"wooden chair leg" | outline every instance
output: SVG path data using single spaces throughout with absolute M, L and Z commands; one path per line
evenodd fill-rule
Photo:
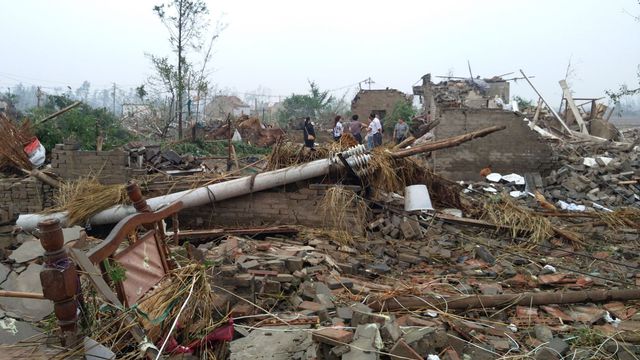
M 71 347 L 79 343 L 80 339 L 77 324 L 78 319 L 77 312 L 78 308 L 76 296 L 79 290 L 79 280 L 75 264 L 68 256 L 64 244 L 64 239 L 59 220 L 55 219 L 48 219 L 38 223 L 41 245 L 45 249 L 44 258 L 44 267 L 40 274 L 44 297 L 54 302 L 54 311 L 60 327 L 60 337 L 63 346 Z

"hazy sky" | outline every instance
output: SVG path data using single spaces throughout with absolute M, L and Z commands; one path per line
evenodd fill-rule
M 535 77 L 534 83 L 550 101 L 557 103 L 561 95 L 558 81 L 564 77 L 570 58 L 574 71 L 570 81 L 577 97 L 604 96 L 604 90 L 615 88 L 621 83 L 634 84 L 640 61 L 640 24 L 629 13 L 640 14 L 640 7 L 636 0 L 546 0 L 526 1 L 510 0 L 372 1 L 326 0 L 322 1 L 286 0 L 279 1 L 209 0 L 211 23 L 220 20 L 228 25 L 215 44 L 211 80 L 218 88 L 235 90 L 240 93 L 252 92 L 259 87 L 266 88 L 275 96 L 308 91 L 307 79 L 315 80 L 323 89 L 341 88 L 333 93 L 339 95 L 352 88 L 354 83 L 370 77 L 375 81 L 374 88 L 392 87 L 408 93 L 423 74 L 446 75 L 451 70 L 457 76 L 468 76 L 467 59 L 471 62 L 473 74 L 487 77 L 522 70 Z M 150 75 L 151 69 L 145 53 L 170 55 L 166 30 L 152 11 L 154 0 L 3 0 L 0 12 L 0 29 L 3 35 L 0 62 L 0 87 L 5 88 L 18 82 L 52 87 L 70 85 L 74 90 L 85 80 L 90 81 L 93 89 L 108 87 L 113 82 L 124 88 L 138 86 Z M 526 82 L 512 83 L 512 94 L 535 98 Z

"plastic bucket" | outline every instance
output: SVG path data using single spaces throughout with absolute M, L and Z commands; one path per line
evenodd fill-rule
M 37 137 L 32 137 L 27 145 L 25 145 L 24 150 L 27 155 L 30 156 L 36 151 L 40 148 L 40 143 Z
M 432 210 L 434 210 L 427 187 L 421 183 L 420 185 L 413 185 L 405 187 L 405 211 Z

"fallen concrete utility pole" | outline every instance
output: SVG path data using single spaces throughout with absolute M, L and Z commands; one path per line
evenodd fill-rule
M 173 202 L 182 201 L 185 208 L 195 207 L 240 196 L 326 175 L 332 167 L 343 167 L 342 163 L 337 156 L 327 159 L 322 159 L 303 164 L 218 183 L 207 186 L 148 199 L 147 203 L 153 211 Z M 468 134 L 446 139 L 440 141 L 393 153 L 396 158 L 406 157 L 420 153 L 456 146 L 460 144 L 505 128 L 503 127 L 492 127 Z M 119 205 L 102 211 L 91 217 L 89 224 L 98 225 L 115 223 L 127 216 L 136 213 L 135 207 Z M 45 219 L 57 218 L 63 225 L 67 225 L 67 212 L 46 214 L 21 214 L 17 220 L 16 225 L 26 231 L 33 231 L 39 222 Z M 359 145 L 343 152 L 342 155 L 354 171 L 363 174 L 367 173 L 367 168 L 370 157 L 365 151 L 364 146 Z
M 495 308 L 513 305 L 533 306 L 551 304 L 594 303 L 635 300 L 640 299 L 640 287 L 635 289 L 575 291 L 565 292 L 547 292 L 493 295 L 478 295 L 447 298 L 425 297 L 395 297 L 382 301 L 372 300 L 367 305 L 376 311 L 411 310 L 426 308 L 431 308 L 444 311 L 454 309 L 458 310 L 484 308 Z
M 416 146 L 412 148 L 403 150 L 395 151 L 392 153 L 392 157 L 397 158 L 402 158 L 421 153 L 429 152 L 446 148 L 454 147 L 477 138 L 483 137 L 494 132 L 506 129 L 506 126 L 494 126 L 465 134 L 437 141 Z

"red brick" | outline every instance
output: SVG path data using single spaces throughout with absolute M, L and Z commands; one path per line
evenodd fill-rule
M 258 276 L 276 276 L 279 274 L 278 271 L 271 270 L 251 269 L 247 271 L 249 273 Z
M 318 312 L 316 311 L 321 311 L 326 309 L 324 305 L 314 302 L 308 301 L 304 301 L 298 305 L 298 309 L 303 310 L 308 310 Z
M 271 247 L 271 243 L 267 242 L 257 243 L 256 249 L 259 251 L 268 251 Z
M 231 311 L 229 315 L 232 317 L 240 317 L 245 316 L 252 315 L 254 311 L 254 307 L 250 304 L 245 302 L 243 302 L 236 304 L 231 310 Z
M 353 333 L 349 331 L 341 329 L 333 328 L 326 328 L 317 330 L 312 333 L 312 339 L 317 342 L 328 344 L 333 346 L 337 346 L 341 345 L 348 344 L 352 341 L 353 337 Z
M 424 358 L 421 356 L 414 350 L 403 340 L 399 340 L 393 347 L 390 352 L 390 358 L 394 360 L 406 359 L 410 359 L 421 360 Z

